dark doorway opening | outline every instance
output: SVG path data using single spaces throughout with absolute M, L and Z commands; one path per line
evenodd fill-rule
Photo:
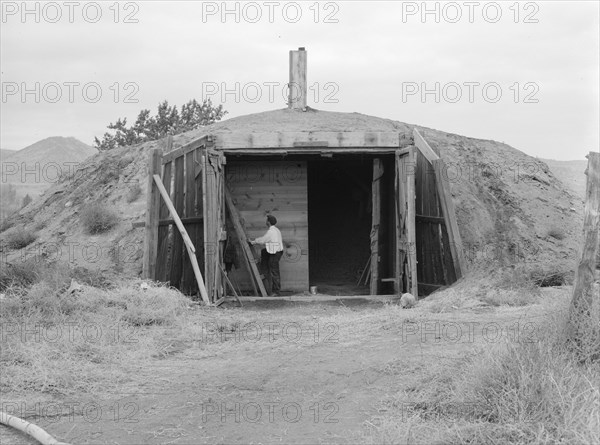
M 355 157 L 348 159 L 321 159 L 308 162 L 307 168 L 308 178 L 309 276 L 310 286 L 316 286 L 319 293 L 343 295 L 369 294 L 369 287 L 358 283 L 361 274 L 367 265 L 371 254 L 370 235 L 372 224 L 372 196 L 373 160 L 369 157 Z

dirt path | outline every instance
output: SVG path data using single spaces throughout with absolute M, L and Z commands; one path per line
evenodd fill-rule
M 538 306 L 444 314 L 431 314 L 419 309 L 404 311 L 388 307 L 325 308 L 289 306 L 272 313 L 268 322 L 263 311 L 245 312 L 249 320 L 237 334 L 222 334 L 210 329 L 197 343 L 173 346 L 172 354 L 136 371 L 118 394 L 106 394 L 102 400 L 81 399 L 78 405 L 91 407 L 86 416 L 79 413 L 50 421 L 43 419 L 38 423 L 56 437 L 71 443 L 131 444 L 262 443 L 358 443 L 367 421 L 378 414 L 378 401 L 411 385 L 422 384 L 428 367 L 443 360 L 459 360 L 487 342 L 500 341 L 496 329 L 501 326 L 500 336 L 514 335 L 514 323 L 520 323 L 519 332 L 527 337 L 536 334 L 521 328 L 528 322 L 536 322 L 543 309 Z M 273 328 L 269 336 L 266 323 L 281 323 Z M 262 335 L 258 340 L 256 325 L 262 326 Z M 15 443 L 5 435 L 3 443 Z M 295 341 L 298 332 L 303 336 Z

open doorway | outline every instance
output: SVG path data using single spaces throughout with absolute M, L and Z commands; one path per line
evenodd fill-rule
M 307 169 L 308 177 L 309 278 L 310 286 L 317 286 L 318 292 L 336 295 L 369 295 L 369 287 L 362 282 L 358 284 L 361 275 L 367 266 L 371 254 L 370 235 L 372 224 L 372 196 L 373 160 L 368 157 L 341 158 L 308 161 Z

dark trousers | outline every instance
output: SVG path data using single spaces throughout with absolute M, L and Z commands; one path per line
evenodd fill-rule
M 283 250 L 274 254 L 269 254 L 266 249 L 261 249 L 261 269 L 265 277 L 266 289 L 269 294 L 275 293 L 279 293 L 281 288 L 281 282 L 279 264 L 280 259 L 283 254 Z

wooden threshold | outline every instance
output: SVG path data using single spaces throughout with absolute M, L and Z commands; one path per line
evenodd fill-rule
M 398 295 L 355 295 L 341 296 L 319 295 L 311 295 L 307 296 L 301 295 L 297 295 L 293 296 L 265 297 L 249 296 L 241 296 L 237 298 L 227 296 L 225 301 L 232 302 L 236 302 L 238 299 L 243 302 L 270 301 L 285 301 L 308 302 L 330 301 L 343 300 L 357 300 L 362 299 L 372 301 L 383 301 L 381 302 L 398 300 L 402 297 Z

